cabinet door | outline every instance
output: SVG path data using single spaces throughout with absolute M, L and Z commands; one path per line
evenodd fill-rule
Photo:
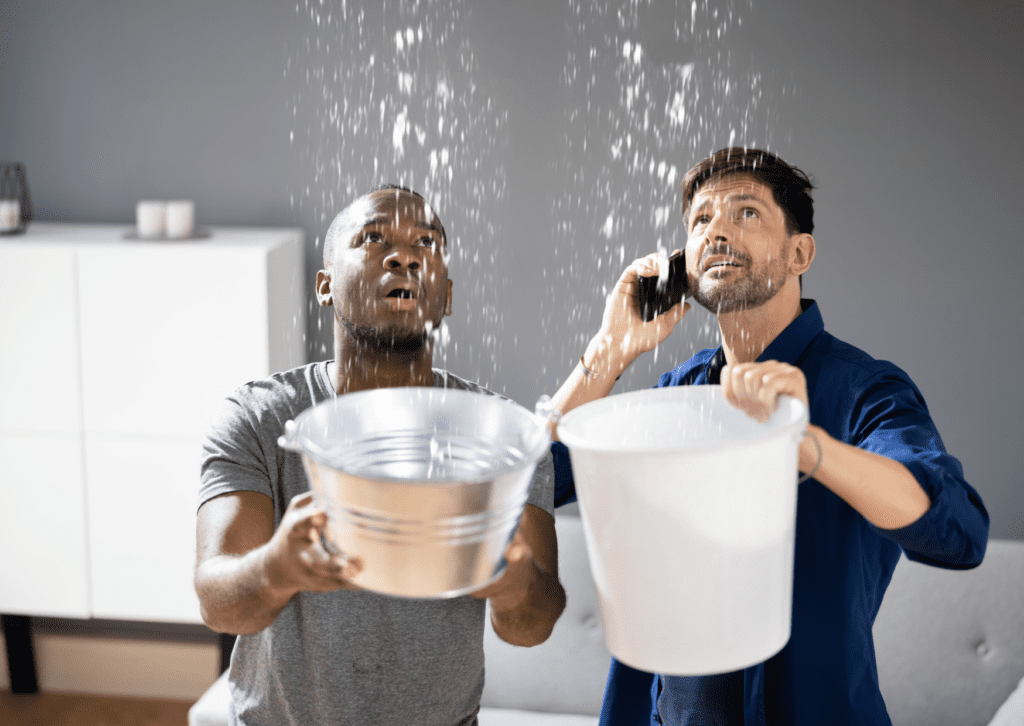
M 79 278 L 81 309 L 84 429 L 90 434 L 182 436 L 196 437 L 205 433 L 223 398 L 244 382 L 268 375 L 266 250 L 257 246 L 220 247 L 199 243 L 83 247 L 79 253 Z
M 72 433 L 81 431 L 79 351 L 76 304 L 75 253 L 73 247 L 40 243 L 33 245 L 6 242 L 0 243 L 0 431 Z
M 198 601 L 193 584 L 197 498 L 201 449 L 199 440 L 174 442 L 124 439 L 86 435 L 86 478 L 88 486 L 88 521 L 93 615 L 98 618 L 201 623 Z
M 77 436 L 43 436 L 0 433 L 0 552 L 0 613 L 83 618 L 89 617 L 88 569 L 81 439 Z

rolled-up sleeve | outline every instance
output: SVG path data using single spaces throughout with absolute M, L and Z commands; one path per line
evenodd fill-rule
M 946 451 L 919 390 L 907 376 L 895 368 L 881 375 L 865 389 L 857 401 L 857 414 L 850 419 L 853 427 L 850 440 L 860 447 L 902 463 L 916 479 L 930 499 L 930 507 L 919 519 L 907 526 L 891 530 L 876 528 L 879 533 L 900 545 L 909 559 L 949 569 L 968 569 L 981 564 L 988 540 L 989 516 L 978 492 L 965 481 L 962 464 Z

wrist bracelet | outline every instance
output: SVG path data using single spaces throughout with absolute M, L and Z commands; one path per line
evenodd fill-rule
M 579 365 L 586 377 L 592 380 L 599 380 L 603 378 L 603 375 L 588 368 L 586 366 L 584 362 L 584 355 L 581 355 Z M 618 381 L 621 375 L 614 380 Z
M 601 378 L 598 374 L 591 370 L 587 368 L 584 362 L 584 355 L 581 355 L 579 365 L 582 370 L 587 378 L 596 379 L 594 380 Z
M 817 450 L 818 456 L 817 461 L 810 471 L 803 475 L 798 480 L 798 484 L 812 478 L 821 466 L 823 459 L 823 450 L 820 442 L 817 436 L 808 428 L 805 432 L 805 436 L 810 436 Z

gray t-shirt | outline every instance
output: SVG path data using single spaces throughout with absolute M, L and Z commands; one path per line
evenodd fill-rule
M 474 726 L 484 682 L 483 637 L 485 602 L 469 596 L 438 600 L 397 598 L 364 591 L 338 591 L 327 593 L 299 592 L 264 631 L 237 638 L 230 666 L 231 724 L 257 725 L 416 724 L 420 726 Z M 281 449 L 276 443 L 287 422 L 312 406 L 335 396 L 327 375 L 327 362 L 317 362 L 244 385 L 228 398 L 203 447 L 199 505 L 226 492 L 255 491 L 272 497 L 277 527 L 291 498 L 310 489 L 298 454 Z M 527 501 L 553 514 L 553 471 L 550 454 L 538 465 Z M 434 386 L 493 393 L 477 385 L 435 368 Z

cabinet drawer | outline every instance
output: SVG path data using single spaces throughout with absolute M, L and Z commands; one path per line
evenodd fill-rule
M 81 310 L 84 428 L 89 434 L 197 436 L 204 434 L 224 397 L 244 382 L 269 375 L 266 254 L 262 248 L 165 246 L 84 248 L 79 251 L 79 277 Z
M 77 436 L 37 436 L 0 433 L 0 501 L 5 502 L 0 511 L 0 613 L 83 618 L 89 616 L 87 541 L 85 529 L 81 439 Z
M 72 433 L 81 431 L 79 369 L 79 352 L 74 247 L 59 245 L 28 246 L 24 243 L 0 243 L 0 391 L 0 430 L 43 433 Z
M 87 436 L 85 446 L 93 617 L 100 618 L 201 623 L 198 600 L 193 584 L 197 498 L 201 449 L 200 440 L 172 442 Z

